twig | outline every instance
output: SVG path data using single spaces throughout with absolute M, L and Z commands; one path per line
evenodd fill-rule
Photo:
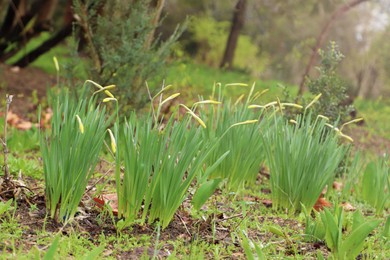
M 4 139 L 1 139 L 2 145 L 3 145 L 4 161 L 4 176 L 5 184 L 8 185 L 10 180 L 9 168 L 8 163 L 8 154 L 9 152 L 7 146 L 7 124 L 9 108 L 13 98 L 13 95 L 8 95 L 7 93 L 6 98 L 6 109 L 5 113 L 4 132 Z
M 192 235 L 188 229 L 186 224 L 182 218 L 177 212 L 176 215 L 177 216 L 178 216 L 184 226 L 186 230 L 186 231 L 191 238 L 192 236 Z
M 93 189 L 98 183 L 110 173 L 112 172 L 112 169 L 111 168 L 105 172 L 98 180 L 87 189 L 85 193 L 87 193 Z
M 242 219 L 236 224 L 232 230 L 234 230 L 243 222 L 245 218 L 247 218 L 250 212 L 249 210 Z M 242 214 L 243 213 L 231 216 L 230 218 L 240 217 L 238 216 L 240 215 L 242 216 Z M 226 235 L 222 237 L 221 240 L 225 239 L 230 233 L 230 231 L 228 234 L 224 234 Z
M 216 222 L 220 222 L 235 218 L 240 217 L 241 217 L 244 215 L 241 213 L 234 215 L 221 219 L 218 219 L 214 221 Z

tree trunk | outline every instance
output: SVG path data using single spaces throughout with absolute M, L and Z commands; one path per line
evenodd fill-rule
M 25 0 L 11 0 L 8 7 L 6 15 L 2 24 L 2 26 L 0 30 L 0 37 L 4 37 L 6 35 L 11 31 L 15 24 L 20 18 L 20 17 L 24 15 L 25 9 Z
M 67 37 L 72 34 L 72 24 L 68 24 L 58 32 L 35 49 L 24 56 L 14 63 L 11 65 L 15 66 L 22 67 L 22 68 L 27 66 L 34 61 L 40 56 L 48 51 L 59 43 Z
M 245 20 L 245 12 L 247 4 L 247 0 L 238 0 L 237 4 L 236 4 L 232 21 L 231 28 L 227 42 L 223 58 L 220 67 L 223 68 L 227 67 L 228 69 L 232 68 L 235 50 L 236 49 L 239 36 L 241 30 L 244 24 Z
M 325 37 L 329 30 L 332 24 L 345 13 L 354 7 L 362 3 L 371 0 L 352 0 L 341 6 L 335 11 L 333 13 L 330 18 L 324 26 L 321 31 L 317 38 L 316 43 L 313 49 L 308 63 L 302 76 L 301 81 L 299 87 L 298 95 L 300 96 L 303 94 L 307 77 L 308 76 L 310 71 L 314 65 L 318 54 L 318 51 L 321 47 L 325 39 Z
M 161 16 L 162 10 L 165 4 L 165 0 L 155 0 L 154 2 L 153 0 L 153 5 L 154 6 L 150 7 L 156 10 L 153 10 L 154 14 L 152 19 L 151 22 L 153 27 L 154 27 L 152 31 L 149 34 L 144 46 L 146 48 L 144 49 L 149 49 L 154 39 L 155 30 L 157 26 Z
M 38 35 L 43 31 L 48 31 L 50 28 L 50 24 L 54 11 L 58 4 L 58 0 L 44 0 L 36 1 L 28 6 L 25 0 L 15 0 L 10 2 L 9 7 L 1 29 L 0 57 L 1 61 L 4 61 L 11 57 L 16 53 L 32 39 Z M 6 51 L 7 48 L 13 45 L 14 46 Z

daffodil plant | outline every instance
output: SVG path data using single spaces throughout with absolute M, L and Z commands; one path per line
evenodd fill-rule
M 219 180 L 226 180 L 226 184 L 229 189 L 235 191 L 242 187 L 246 183 L 254 183 L 261 167 L 261 165 L 265 160 L 265 154 L 263 145 L 263 141 L 260 135 L 261 131 L 267 131 L 267 121 L 262 119 L 262 114 L 263 108 L 259 111 L 250 109 L 249 104 L 253 99 L 254 84 L 249 92 L 247 99 L 242 102 L 243 96 L 241 96 L 235 103 L 230 100 L 224 102 L 222 96 L 219 94 L 219 102 L 204 102 L 200 101 L 198 106 L 193 108 L 198 110 L 201 118 L 202 118 L 206 127 L 203 132 L 203 138 L 210 144 L 216 143 L 216 147 L 208 159 L 209 163 L 217 161 L 219 157 L 227 152 L 229 152 L 225 159 L 210 174 L 210 179 Z
M 87 184 L 93 172 L 98 159 L 98 155 L 101 150 L 108 123 L 106 119 L 105 109 L 97 106 L 95 98 L 84 99 L 77 102 L 67 91 L 62 91 L 54 100 L 52 104 L 53 111 L 53 115 L 51 123 L 51 129 L 41 135 L 40 145 L 41 149 L 44 167 L 46 204 L 51 217 L 57 220 L 66 222 L 74 216 L 84 193 Z
M 313 118 L 308 110 L 319 99 L 321 95 L 317 95 L 314 99 L 305 109 L 303 114 L 298 116 L 295 120 L 288 121 L 279 113 L 273 113 L 273 131 L 269 131 L 263 134 L 263 139 L 267 156 L 267 164 L 270 169 L 270 176 L 271 192 L 273 207 L 277 208 L 288 209 L 291 211 L 300 211 L 303 204 L 309 211 L 311 210 L 325 186 L 331 182 L 335 176 L 336 170 L 348 151 L 348 145 L 342 144 L 341 140 L 353 141 L 350 137 L 344 134 L 337 128 L 327 123 L 327 118 L 322 116 Z M 283 111 L 283 105 L 278 102 L 274 105 L 274 110 Z

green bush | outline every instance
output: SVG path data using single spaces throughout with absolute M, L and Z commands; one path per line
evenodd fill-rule
M 331 42 L 326 52 L 320 49 L 319 53 L 321 57 L 321 66 L 317 68 L 320 75 L 315 79 L 309 79 L 308 86 L 311 93 L 316 95 L 322 92 L 322 96 L 318 103 L 314 108 L 315 114 L 319 115 L 320 114 L 328 117 L 333 121 L 339 120 L 342 121 L 347 121 L 349 114 L 353 109 L 353 106 L 347 104 L 348 95 L 347 94 L 348 87 L 346 82 L 337 74 L 337 67 L 345 56 L 340 52 L 336 42 Z
M 149 38 L 155 28 L 152 21 L 154 10 L 150 9 L 150 0 L 132 1 L 130 5 L 128 1 L 122 0 L 115 0 L 105 4 L 100 1 L 84 3 L 83 1 L 75 0 L 75 12 L 79 17 L 78 23 L 83 30 L 86 43 L 87 54 L 89 62 L 86 66 L 89 78 L 104 85 L 111 84 L 117 85 L 116 97 L 121 100 L 121 106 L 129 106 L 133 108 L 140 108 L 145 105 L 148 100 L 147 90 L 145 84 L 145 80 L 158 78 L 164 73 L 167 59 L 171 52 L 171 48 L 181 33 L 175 32 L 167 41 L 161 42 L 157 39 L 149 43 Z M 100 11 L 105 15 L 97 15 Z

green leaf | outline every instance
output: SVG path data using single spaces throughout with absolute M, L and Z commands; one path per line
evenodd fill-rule
M 56 236 L 56 237 L 49 248 L 48 249 L 43 258 L 43 260 L 50 260 L 55 259 L 54 256 L 56 252 L 58 245 L 60 237 L 58 236 Z
M 341 223 L 336 223 L 335 217 L 333 216 L 329 210 L 325 208 L 324 210 L 324 214 L 321 215 L 322 220 L 326 229 L 325 240 L 327 245 L 333 252 L 337 252 L 338 251 L 341 238 Z
M 356 229 L 358 227 L 365 221 L 363 216 L 360 211 L 355 211 L 354 215 L 353 213 L 353 218 L 352 231 Z
M 207 200 L 214 192 L 217 188 L 219 184 L 223 179 L 221 178 L 217 178 L 219 179 L 215 179 L 207 181 L 200 186 L 194 195 L 192 201 L 192 205 L 193 203 L 195 210 L 199 210 Z
M 102 246 L 100 246 L 96 248 L 86 254 L 82 259 L 85 260 L 94 260 L 98 259 L 99 255 L 104 251 L 104 247 Z
M 258 244 L 254 244 L 257 256 L 257 259 L 261 260 L 265 260 L 266 259 L 263 252 L 261 248 Z
M 231 151 L 228 151 L 223 154 L 223 155 L 219 157 L 219 159 L 214 162 L 216 163 L 214 163 L 206 169 L 206 171 L 202 177 L 203 178 L 201 179 L 206 178 L 210 175 L 210 173 L 214 172 L 217 167 L 219 166 L 230 152 Z
M 12 201 L 14 200 L 11 199 L 9 200 L 5 203 L 4 202 L 0 202 L 0 216 L 1 216 L 6 212 L 9 210 L 10 210 Z
M 376 173 L 376 166 L 374 162 L 370 162 L 366 167 L 365 171 L 364 172 L 362 183 L 362 193 L 363 199 L 367 201 L 370 204 L 374 206 L 376 202 L 376 193 L 375 189 Z
M 279 236 L 284 237 L 285 237 L 285 235 L 281 229 L 275 226 L 269 226 L 268 228 L 270 232 Z
M 348 235 L 341 245 L 339 253 L 340 258 L 347 257 L 351 259 L 355 259 L 360 252 L 364 244 L 364 241 L 371 232 L 380 224 L 381 220 L 370 220 L 372 221 L 367 221 L 363 223 Z
M 390 236 L 390 215 L 389 217 L 388 215 L 387 220 L 384 227 L 383 234 L 384 237 L 389 238 Z
M 246 259 L 251 260 L 255 260 L 255 257 L 252 251 L 252 249 L 249 243 L 249 239 L 245 237 L 243 237 L 242 242 L 241 244 L 244 250 L 244 251 L 246 258 Z

